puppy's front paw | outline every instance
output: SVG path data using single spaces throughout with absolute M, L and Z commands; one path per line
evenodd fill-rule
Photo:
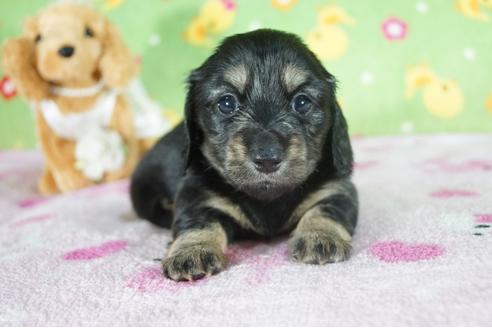
M 168 258 L 163 261 L 163 273 L 169 278 L 176 281 L 184 281 L 197 280 L 202 278 L 222 271 L 226 263 L 226 258 L 221 249 L 205 244 L 198 244 L 194 245 L 188 245 L 173 251 Z
M 289 241 L 289 247 L 292 257 L 300 262 L 314 264 L 321 264 L 338 262 L 346 260 L 350 257 L 351 249 L 351 244 L 349 240 L 344 239 L 334 231 L 314 231 L 312 232 L 303 232 L 295 234 Z

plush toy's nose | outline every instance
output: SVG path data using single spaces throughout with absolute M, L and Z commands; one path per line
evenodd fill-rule
M 67 58 L 71 57 L 74 53 L 75 52 L 75 48 L 71 46 L 64 46 L 58 50 L 58 54 L 63 57 Z

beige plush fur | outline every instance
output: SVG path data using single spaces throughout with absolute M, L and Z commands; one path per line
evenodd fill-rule
M 102 92 L 110 88 L 119 88 L 127 86 L 137 73 L 137 65 L 131 53 L 122 40 L 116 28 L 103 16 L 89 7 L 73 3 L 59 3 L 48 6 L 36 15 L 25 20 L 23 36 L 7 40 L 3 49 L 2 62 L 4 71 L 13 81 L 19 94 L 34 104 L 41 100 L 51 99 L 57 104 L 63 114 L 82 112 L 94 104 L 100 93 L 93 96 L 72 98 L 54 95 L 50 91 L 50 86 L 56 86 L 72 88 L 82 88 L 92 86 L 102 79 L 106 84 Z M 60 137 L 48 126 L 37 107 L 35 117 L 39 141 L 46 160 L 43 174 L 39 182 L 39 191 L 43 194 L 51 194 L 59 192 L 66 192 L 88 186 L 94 183 L 75 168 L 74 142 Z M 101 182 L 117 180 L 129 176 L 137 162 L 140 153 L 139 146 L 134 127 L 132 111 L 123 95 L 119 94 L 110 127 L 120 134 L 127 147 L 127 153 L 124 167 L 114 172 L 106 172 Z M 76 50 L 70 58 L 62 58 L 57 51 L 65 45 L 73 46 Z M 94 36 L 88 37 L 86 32 L 88 27 Z

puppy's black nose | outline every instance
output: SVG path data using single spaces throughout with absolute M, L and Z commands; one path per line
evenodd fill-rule
M 263 157 L 257 156 L 253 161 L 257 170 L 263 173 L 272 173 L 278 170 L 282 161 L 279 158 L 274 156 L 270 157 Z
M 58 50 L 58 54 L 63 57 L 67 58 L 71 57 L 74 53 L 75 52 L 75 48 L 71 46 L 64 46 Z
M 255 131 L 248 137 L 246 142 L 249 146 L 249 156 L 251 161 L 254 165 L 256 170 L 260 172 L 269 174 L 279 170 L 284 156 L 284 149 L 278 137 L 273 133 L 265 131 Z

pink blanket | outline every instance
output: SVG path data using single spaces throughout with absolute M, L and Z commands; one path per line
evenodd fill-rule
M 38 152 L 0 152 L 0 325 L 308 325 L 491 325 L 492 319 L 492 135 L 448 135 L 442 136 L 359 138 L 353 140 L 357 164 L 354 179 L 360 193 L 360 221 L 354 239 L 353 257 L 347 262 L 320 266 L 296 264 L 288 256 L 285 237 L 269 242 L 248 242 L 232 245 L 228 251 L 229 265 L 226 271 L 210 278 L 193 283 L 177 283 L 164 278 L 155 259 L 164 255 L 171 234 L 136 218 L 131 209 L 127 191 L 128 183 L 122 182 L 91 188 L 74 193 L 50 198 L 40 198 L 34 191 L 43 160 Z

